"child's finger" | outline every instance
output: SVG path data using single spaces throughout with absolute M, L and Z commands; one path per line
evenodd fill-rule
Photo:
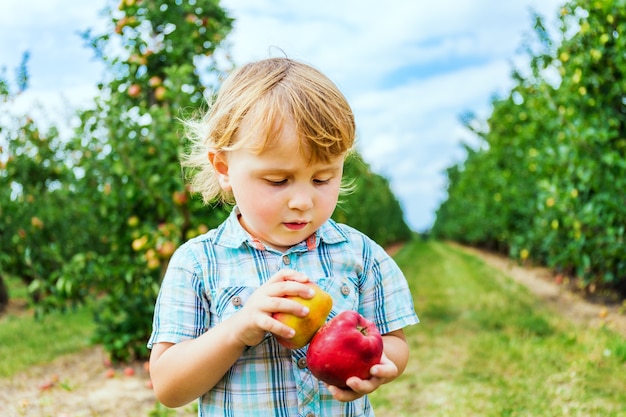
M 277 297 L 296 296 L 308 299 L 312 298 L 315 292 L 310 286 L 305 285 L 306 282 L 290 280 L 283 281 L 278 281 L 272 282 L 268 281 L 264 286 L 265 294 L 271 297 Z
M 272 313 L 286 313 L 295 315 L 299 317 L 305 317 L 309 312 L 309 308 L 298 302 L 292 299 L 281 297 L 269 297 L 267 303 L 266 311 Z
M 288 269 L 284 269 L 279 271 L 270 278 L 267 283 L 271 283 L 285 281 L 295 281 L 304 283 L 309 280 L 308 276 L 300 272 L 294 270 Z
M 346 402 L 352 401 L 361 397 L 365 394 L 357 392 L 350 388 L 345 389 L 341 389 L 335 386 L 327 385 L 328 388 L 331 394 L 335 399 L 339 401 Z
M 288 326 L 275 319 L 271 316 L 267 315 L 263 315 L 259 317 L 260 322 L 258 324 L 260 328 L 277 336 L 289 339 L 295 335 L 295 330 Z

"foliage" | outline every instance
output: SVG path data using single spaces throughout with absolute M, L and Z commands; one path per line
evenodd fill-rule
M 469 119 L 466 124 L 483 142 L 479 149 L 468 149 L 467 159 L 461 164 L 448 169 L 448 198 L 439 209 L 433 231 L 438 236 L 499 249 L 520 260 L 530 259 L 578 276 L 588 283 L 605 284 L 626 289 L 626 246 L 623 241 L 626 230 L 626 129 L 625 83 L 626 59 L 623 53 L 626 43 L 626 11 L 623 0 L 589 2 L 571 1 L 562 8 L 560 15 L 560 39 L 556 42 L 550 39 L 541 18 L 537 17 L 535 27 L 541 50 L 536 53 L 529 49 L 532 58 L 530 75 L 524 76 L 518 72 L 513 75 L 515 85 L 508 96 L 493 101 L 493 110 L 484 129 L 478 128 L 476 119 Z
M 344 196 L 340 198 L 340 202 L 333 216 L 334 219 L 342 223 L 346 223 L 370 236 L 382 246 L 387 246 L 394 243 L 409 240 L 413 233 L 405 222 L 403 211 L 386 178 L 373 172 L 369 166 L 357 152 L 347 158 L 344 171 L 344 177 L 348 180 L 351 191 Z

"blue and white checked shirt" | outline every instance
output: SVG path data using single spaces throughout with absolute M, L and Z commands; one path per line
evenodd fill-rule
M 185 243 L 172 256 L 157 300 L 152 334 L 147 347 L 160 342 L 176 343 L 198 337 L 210 328 L 227 319 L 241 308 L 252 293 L 280 269 L 287 268 L 301 271 L 332 296 L 334 304 L 329 318 L 345 310 L 355 310 L 376 324 L 382 335 L 418 322 L 407 283 L 400 269 L 382 248 L 365 235 L 352 228 L 329 220 L 312 237 L 282 253 L 270 248 L 263 248 L 239 225 L 236 207 L 228 219 L 218 227 Z M 269 333 L 259 345 L 248 348 L 217 385 L 199 399 L 199 416 L 268 417 L 306 417 L 373 416 L 374 412 L 366 396 L 351 402 L 345 403 L 334 400 L 325 385 L 312 376 L 306 367 L 306 347 L 292 351 L 280 345 Z

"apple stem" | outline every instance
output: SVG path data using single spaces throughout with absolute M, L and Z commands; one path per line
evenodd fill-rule
M 357 324 L 357 330 L 365 336 L 369 335 L 368 334 L 368 332 L 367 327 L 363 326 L 358 326 Z

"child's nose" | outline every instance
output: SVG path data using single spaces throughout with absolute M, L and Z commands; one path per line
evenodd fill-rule
M 288 207 L 291 209 L 299 210 L 303 211 L 312 208 L 313 202 L 312 194 L 305 189 L 305 187 L 301 187 L 299 188 L 294 190 L 294 191 L 290 197 L 288 204 Z

